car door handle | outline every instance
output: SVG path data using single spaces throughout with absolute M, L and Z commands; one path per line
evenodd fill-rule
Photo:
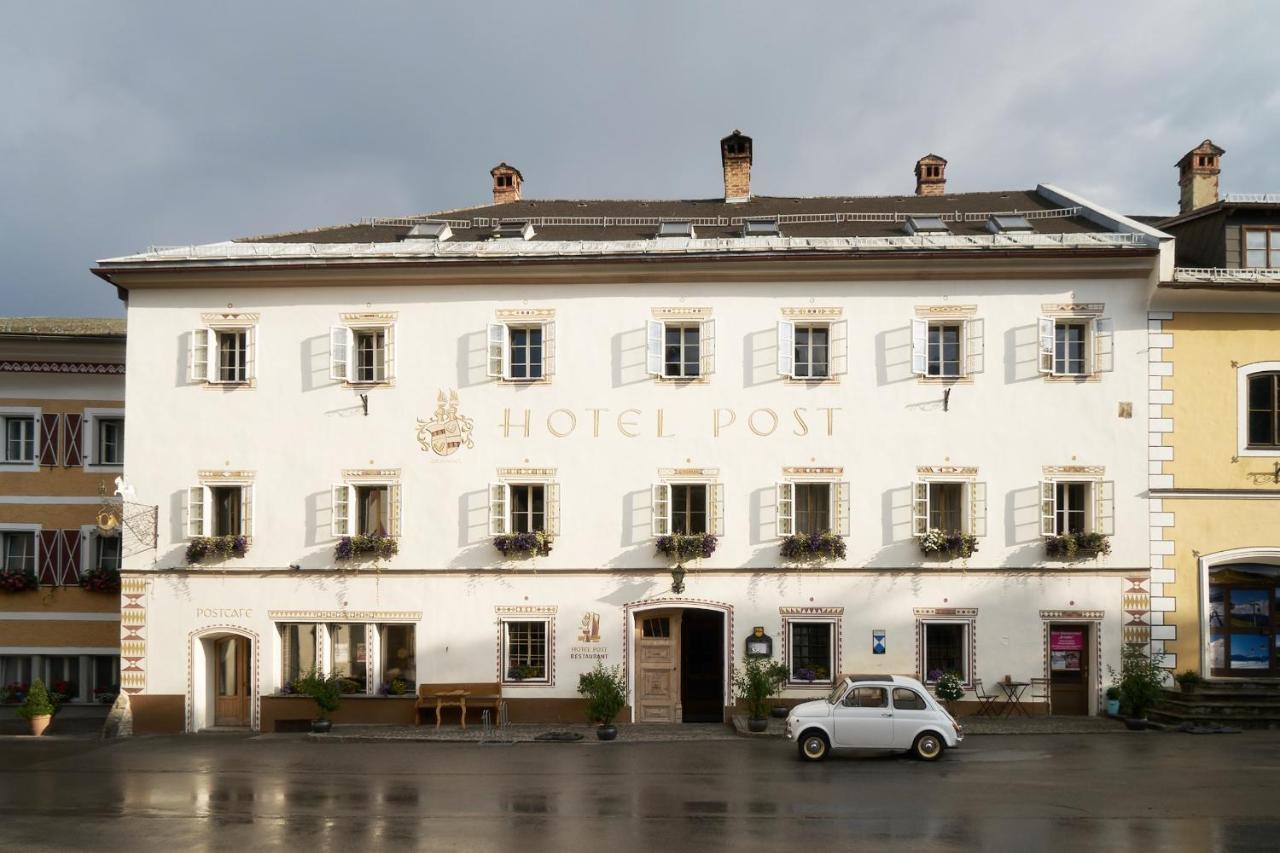
M 892 712 L 882 712 L 880 716 L 885 717 L 891 717 L 893 716 Z

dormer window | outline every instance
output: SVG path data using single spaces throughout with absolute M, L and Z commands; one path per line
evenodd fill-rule
M 695 234 L 692 222 L 689 220 L 672 220 L 661 222 L 657 233 L 657 237 L 694 238 Z
M 518 220 L 516 221 L 502 221 L 495 226 L 494 236 L 499 239 L 508 239 L 529 240 L 535 235 L 535 231 L 530 222 L 526 220 Z
M 1033 231 L 1031 224 L 1024 215 L 1016 214 L 993 214 L 988 218 L 987 227 L 991 233 L 1029 233 Z
M 407 241 L 412 240 L 431 240 L 440 241 L 447 240 L 452 236 L 450 226 L 443 222 L 427 222 L 413 226 L 403 239 Z
M 944 235 L 950 233 L 949 229 L 940 216 L 907 216 L 904 229 L 908 235 L 922 234 L 927 235 Z
M 752 219 L 744 220 L 743 227 L 743 237 L 773 237 L 780 236 L 780 227 L 777 219 L 769 219 Z

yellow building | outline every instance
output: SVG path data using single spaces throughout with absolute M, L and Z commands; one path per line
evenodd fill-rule
M 71 702 L 105 702 L 118 691 L 120 632 L 119 570 L 123 537 L 98 533 L 97 517 L 108 503 L 123 469 L 125 321 L 75 318 L 0 318 L 0 660 L 0 701 L 16 702 L 33 679 L 40 678 Z
M 1280 195 L 1217 195 L 1221 149 L 1207 140 L 1179 161 L 1182 211 L 1157 226 L 1177 238 L 1175 273 L 1153 296 L 1149 328 L 1151 376 L 1149 443 L 1152 541 L 1152 646 L 1166 655 L 1165 666 L 1176 672 L 1192 671 L 1208 679 L 1280 679 L 1280 403 Z

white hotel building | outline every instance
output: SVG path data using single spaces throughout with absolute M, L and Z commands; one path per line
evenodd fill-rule
M 121 676 L 139 732 L 235 725 L 272 730 L 312 716 L 307 701 L 281 694 L 299 671 L 315 666 L 349 676 L 351 693 L 336 721 L 411 722 L 414 702 L 387 687 L 498 682 L 512 720 L 582 720 L 576 677 L 599 660 L 624 667 L 629 690 L 624 722 L 721 720 L 733 702 L 729 676 L 758 627 L 793 674 L 787 700 L 820 696 L 837 672 L 958 673 L 988 693 L 1007 675 L 1054 700 L 1054 713 L 1092 713 L 1124 640 L 1145 640 L 1148 566 L 1147 301 L 1173 253 L 1167 236 L 1048 184 L 1029 191 L 947 194 L 941 157 L 919 161 L 915 196 L 772 198 L 750 194 L 751 140 L 736 132 L 721 142 L 726 198 L 694 201 L 538 201 L 521 198 L 521 173 L 503 164 L 493 170 L 493 205 L 145 253 L 101 261 L 95 271 L 128 299 L 127 480 L 140 503 L 159 505 L 157 547 L 124 561 Z M 830 531 L 844 538 L 844 558 L 783 559 L 784 535 Z M 679 562 L 655 551 L 665 533 L 714 534 L 713 554 Z M 542 530 L 549 554 L 501 554 L 494 537 Z M 337 555 L 364 534 L 393 539 L 394 555 Z M 932 529 L 976 553 L 923 553 L 921 539 Z M 1069 559 L 1054 548 L 1070 540 L 1085 547 Z

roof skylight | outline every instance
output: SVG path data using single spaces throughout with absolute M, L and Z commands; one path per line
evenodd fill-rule
M 992 214 L 989 218 L 987 224 L 988 230 L 994 233 L 1029 233 L 1033 231 L 1031 224 L 1023 214 Z
M 408 240 L 448 240 L 451 236 L 450 226 L 444 222 L 425 222 L 411 227 L 403 239 Z
M 951 232 L 940 216 L 932 215 L 923 215 L 921 216 L 906 216 L 905 232 L 911 235 L 920 234 L 947 234 Z
M 526 220 L 515 220 L 513 221 L 501 221 L 494 227 L 494 237 L 501 239 L 512 239 L 529 240 L 534 236 L 535 232 L 530 222 Z
M 693 238 L 695 234 L 691 220 L 674 220 L 672 221 L 664 221 L 659 224 L 657 235 L 659 237 L 674 237 Z
M 780 227 L 777 218 L 761 218 L 759 219 L 748 219 L 743 221 L 743 237 L 757 237 L 780 236 Z

